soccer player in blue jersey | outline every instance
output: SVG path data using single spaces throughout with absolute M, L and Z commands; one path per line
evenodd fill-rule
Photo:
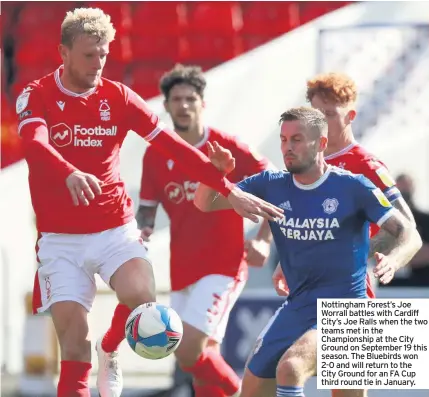
M 305 382 L 316 373 L 316 358 L 317 298 L 366 298 L 366 267 L 369 245 L 369 225 L 374 222 L 396 239 L 396 246 L 387 255 L 376 253 L 376 275 L 385 283 L 389 282 L 398 268 L 412 258 L 421 246 L 421 239 L 414 226 L 397 210 L 393 208 L 380 189 L 362 175 L 357 175 L 326 164 L 323 153 L 327 145 L 327 123 L 324 115 L 319 110 L 301 107 L 288 110 L 281 115 L 281 149 L 287 171 L 265 171 L 239 182 L 238 187 L 248 194 L 252 194 L 285 210 L 285 217 L 269 223 L 280 258 L 281 267 L 288 283 L 289 293 L 287 300 L 276 313 L 263 331 L 249 360 L 244 376 L 241 397 L 302 397 Z M 195 204 L 201 211 L 210 211 L 230 209 L 230 205 L 226 199 L 207 186 L 200 184 L 195 195 Z M 209 156 L 213 164 L 226 173 L 233 169 L 235 161 L 230 152 L 216 144 L 209 148 Z M 364 397 L 366 392 L 362 390 L 341 390 L 343 397 Z

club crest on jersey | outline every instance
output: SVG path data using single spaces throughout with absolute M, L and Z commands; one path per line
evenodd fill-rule
M 322 204 L 323 209 L 326 214 L 331 214 L 335 213 L 338 207 L 339 203 L 337 199 L 333 198 L 328 198 L 327 200 L 326 198 Z
M 99 106 L 100 117 L 102 121 L 109 121 L 111 116 L 110 109 L 110 107 L 107 102 L 107 99 L 102 99 L 104 100 L 100 100 L 100 108 Z

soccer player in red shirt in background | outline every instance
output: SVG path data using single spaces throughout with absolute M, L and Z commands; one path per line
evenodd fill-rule
M 181 368 L 193 376 L 196 397 L 222 397 L 236 395 L 240 386 L 240 379 L 220 355 L 220 345 L 224 336 L 230 312 L 247 281 L 247 264 L 258 267 L 263 265 L 270 252 L 271 233 L 267 222 L 263 222 L 256 239 L 247 241 L 245 249 L 243 220 L 235 212 L 203 213 L 193 205 L 194 195 L 198 182 L 184 170 L 180 169 L 172 158 L 158 156 L 154 148 L 149 147 L 144 155 L 139 209 L 136 217 L 143 237 L 147 242 L 153 231 L 158 204 L 163 206 L 171 220 L 170 271 L 172 292 L 171 305 L 181 317 L 184 327 L 183 339 L 175 354 Z M 236 160 L 236 169 L 227 177 L 234 182 L 267 169 L 269 162 L 253 154 L 247 146 L 236 139 L 213 128 L 205 126 L 203 121 L 205 78 L 200 67 L 178 65 L 164 75 L 160 83 L 160 88 L 165 98 L 164 105 L 173 122 L 175 131 L 186 141 L 207 155 L 207 142 L 216 142 L 231 151 Z M 118 345 L 114 344 L 108 351 L 117 350 Z M 109 335 L 102 340 L 109 346 Z
M 356 174 L 362 174 L 374 183 L 385 195 L 394 207 L 414 223 L 414 219 L 411 211 L 386 167 L 380 160 L 370 153 L 355 140 L 352 129 L 352 123 L 357 114 L 356 110 L 357 90 L 355 82 L 349 76 L 339 73 L 327 73 L 318 75 L 307 81 L 307 89 L 306 96 L 312 107 L 320 110 L 325 114 L 328 124 L 328 146 L 324 153 L 326 162 L 332 165 L 343 168 Z M 387 233 L 378 229 L 377 225 L 372 225 L 370 230 L 371 236 L 369 257 L 369 263 L 374 265 L 377 260 L 374 256 L 376 252 L 387 254 L 394 247 L 394 239 Z M 273 275 L 273 281 L 277 292 L 281 295 L 287 295 L 287 282 L 282 273 L 279 265 Z M 354 390 L 335 390 L 332 395 L 336 397 L 353 397 Z M 368 273 L 367 278 L 367 294 L 369 298 L 376 298 L 371 285 L 371 280 Z M 357 391 L 355 396 L 360 396 L 361 391 Z M 383 277 L 379 281 L 383 283 Z
M 153 271 L 135 221 L 131 200 L 127 194 L 119 173 L 119 151 L 128 131 L 133 129 L 162 153 L 184 167 L 192 178 L 211 185 L 234 204 L 236 211 L 254 220 L 257 214 L 269 219 L 282 211 L 235 188 L 210 162 L 207 157 L 162 125 L 139 96 L 123 84 L 104 79 L 101 75 L 115 31 L 109 17 L 99 9 L 81 8 L 68 13 L 62 23 L 60 53 L 64 64 L 54 72 L 29 84 L 18 97 L 16 107 L 19 123 L 18 130 L 22 140 L 29 169 L 29 183 L 32 202 L 36 215 L 37 228 L 41 236 L 38 242 L 38 258 L 40 265 L 36 275 L 33 302 L 35 313 L 50 311 L 59 341 L 61 352 L 61 369 L 57 396 L 62 397 L 89 397 L 88 378 L 91 367 L 91 357 L 87 316 L 96 295 L 95 276 L 96 272 L 116 293 L 119 301 L 126 305 L 128 312 L 141 304 L 156 300 Z M 104 352 L 98 343 L 98 354 L 105 354 L 109 368 L 100 368 L 101 372 L 112 371 L 116 363 L 115 355 Z M 120 395 L 120 391 L 101 391 L 102 397 Z M 126 316 L 120 319 L 125 326 Z

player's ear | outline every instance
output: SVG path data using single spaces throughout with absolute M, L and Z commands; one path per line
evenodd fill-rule
M 348 118 L 350 122 L 354 121 L 355 118 L 357 113 L 355 109 L 350 109 L 348 113 Z
M 64 50 L 65 52 L 64 46 L 63 44 L 59 44 L 58 47 L 58 51 L 62 60 L 64 60 Z
M 62 44 L 59 44 L 58 49 L 60 56 L 64 63 L 68 57 L 68 53 L 69 49 L 66 45 Z
M 324 152 L 326 150 L 328 142 L 328 138 L 326 136 L 322 136 L 320 137 L 319 146 L 319 150 L 320 152 Z
M 169 108 L 167 99 L 164 99 L 163 106 L 164 104 L 164 110 L 165 108 L 166 112 L 169 112 Z

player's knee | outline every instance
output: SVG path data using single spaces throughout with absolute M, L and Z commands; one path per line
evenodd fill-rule
M 298 357 L 285 356 L 279 361 L 276 372 L 276 377 L 278 381 L 282 384 L 295 385 L 301 382 L 304 374 L 303 373 L 305 366 L 304 360 Z
M 141 258 L 134 258 L 124 263 L 116 272 L 115 272 L 110 281 L 112 287 L 115 291 L 120 302 L 133 309 L 142 304 L 156 301 L 156 290 L 154 277 L 152 267 L 147 261 Z

